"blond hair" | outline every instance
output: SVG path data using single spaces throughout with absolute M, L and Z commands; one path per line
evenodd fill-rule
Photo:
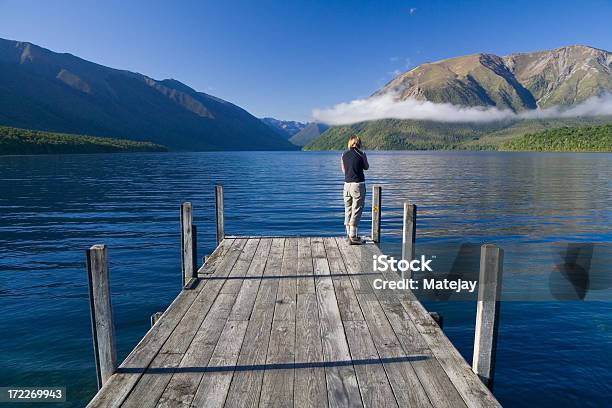
M 361 148 L 361 140 L 358 136 L 354 135 L 350 137 L 348 141 L 348 147 L 349 149 L 354 148 Z

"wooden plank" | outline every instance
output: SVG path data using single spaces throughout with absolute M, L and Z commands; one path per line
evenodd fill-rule
M 273 316 L 274 312 L 277 293 L 279 283 L 279 279 L 272 278 L 280 273 L 285 242 L 285 238 L 273 238 L 268 260 L 265 267 L 262 281 L 256 299 L 251 316 L 251 320 L 261 319 L 265 319 L 268 315 Z
M 224 222 L 224 202 L 223 185 L 215 185 L 215 198 L 216 220 L 216 240 L 218 246 L 225 237 Z
M 158 404 L 159 407 L 185 406 L 190 405 L 196 393 L 204 372 L 196 368 L 207 366 L 219 339 L 234 301 L 234 296 L 230 294 L 219 294 L 213 306 L 195 336 L 171 380 L 163 392 Z
M 138 382 L 138 386 L 133 389 L 126 400 L 121 406 L 125 408 L 136 408 L 155 407 L 161 394 L 171 379 L 175 369 L 178 365 L 183 356 L 182 354 L 164 354 L 161 359 L 157 359 L 152 362 L 150 366 Z
M 193 290 L 181 291 L 159 320 L 136 346 L 120 366 L 117 373 L 111 377 L 107 383 L 89 403 L 88 407 L 104 407 L 120 405 L 141 377 L 143 372 L 150 364 L 179 323 L 186 312 L 192 305 L 208 282 L 203 281 Z M 227 240 L 223 244 L 229 253 L 239 241 Z M 222 275 L 229 272 L 222 269 L 218 272 Z M 224 262 L 214 263 L 210 264 L 219 266 Z
M 163 344 L 179 321 L 182 316 L 195 299 L 197 291 L 184 291 L 176 298 L 164 315 L 151 329 L 122 364 L 118 369 L 117 373 L 113 375 L 101 390 L 96 395 L 89 404 L 88 407 L 98 407 L 119 406 L 156 355 Z
M 323 360 L 322 343 L 318 315 L 317 297 L 315 293 L 298 294 L 297 303 L 295 361 L 296 362 L 294 404 L 295 408 L 305 408 L 309 407 L 316 408 L 328 406 L 325 373 L 325 368 L 320 365 Z
M 335 238 L 323 238 L 325 249 L 336 296 L 342 321 L 364 320 L 363 314 L 360 307 L 351 282 L 351 278 L 343 261 L 336 242 Z
M 296 238 L 290 238 L 285 240 L 282 262 L 280 273 L 281 277 L 279 281 L 274 314 L 274 320 L 288 320 L 295 321 L 297 286 L 296 278 L 297 270 L 298 243 Z
M 229 320 L 249 320 L 262 279 L 256 279 L 262 276 L 267 262 L 272 242 L 271 240 L 261 239 L 251 263 L 245 275 L 247 279 L 243 281 L 240 291 L 237 296 L 236 301 L 230 314 Z
M 272 321 L 272 316 L 270 313 L 266 318 L 253 320 L 249 320 L 247 329 L 238 360 L 238 365 L 244 368 L 235 372 L 232 380 L 226 401 L 226 407 L 258 407 L 262 381 L 264 370 L 260 368 L 265 365 L 271 327 Z
M 314 276 L 314 272 L 311 248 L 310 245 L 310 238 L 298 238 L 298 261 L 297 272 L 300 277 L 297 281 L 297 293 L 299 294 L 310 293 L 315 294 Z
M 462 357 L 411 291 L 401 290 L 393 290 L 394 296 L 398 298 L 403 308 L 419 333 L 419 337 L 424 341 L 437 361 L 444 370 L 465 403 L 469 407 L 501 407 L 499 403 L 486 387 L 473 372 Z M 366 245 L 361 247 L 364 252 L 371 254 L 380 254 L 380 250 L 372 245 Z M 381 274 L 388 280 L 397 279 L 397 275 L 388 271 Z
M 264 372 L 259 404 L 260 407 L 293 407 L 294 382 L 295 334 L 295 320 L 289 320 L 273 319 L 266 361 L 266 368 Z
M 347 339 L 349 344 L 351 356 L 355 364 L 355 368 L 364 407 L 396 407 L 398 406 L 385 371 L 365 321 L 346 321 L 344 325 Z
M 99 390 L 114 373 L 117 367 L 116 347 L 110 288 L 110 276 L 108 268 L 107 249 L 105 245 L 95 245 L 86 251 L 91 322 L 98 386 Z
M 226 319 L 216 319 L 208 318 L 204 320 L 202 328 L 196 335 L 190 348 L 175 369 L 171 379 L 164 389 L 158 401 L 156 407 L 189 407 L 192 401 L 203 374 L 201 367 L 206 367 L 212 354 L 226 322 Z M 158 393 L 159 389 L 151 389 L 150 392 Z
M 427 373 L 423 369 L 423 364 L 419 365 L 420 361 L 432 358 L 426 346 L 420 345 L 418 339 L 395 329 L 403 329 L 405 323 L 395 319 L 394 323 L 399 324 L 397 327 L 393 327 L 374 294 L 359 295 L 359 300 L 375 345 L 381 358 L 393 361 L 384 364 L 385 368 L 399 406 L 409 406 L 428 407 L 432 405 L 415 366 L 426 376 L 434 377 L 424 379 L 435 384 L 438 382 L 437 376 L 447 376 L 439 366 L 437 373 L 434 366 Z M 448 398 L 446 393 L 432 396 L 437 399 L 442 399 L 442 403 L 434 406 L 447 406 L 446 399 L 451 403 L 456 402 L 458 397 L 458 407 L 464 406 L 463 402 L 455 391 L 451 389 L 451 394 Z M 402 342 L 410 339 L 414 340 L 415 344 Z M 451 385 L 447 380 L 447 384 Z
M 491 389 L 493 385 L 498 332 L 500 302 L 503 268 L 503 249 L 491 244 L 486 244 L 481 246 L 480 270 L 477 307 L 472 369 L 478 375 L 482 382 Z
M 225 294 L 219 293 L 224 282 L 223 278 L 228 276 L 236 265 L 241 254 L 247 243 L 246 239 L 237 239 L 231 250 L 218 266 L 215 274 L 205 279 L 207 284 L 200 297 L 195 303 L 195 307 L 202 311 L 200 319 L 206 317 L 201 325 L 191 323 L 186 319 L 184 325 L 179 325 L 175 335 L 176 341 L 169 340 L 170 345 L 174 343 L 188 346 L 185 356 L 180 362 L 179 369 L 172 378 L 159 401 L 158 406 L 172 406 L 189 404 L 194 396 L 203 373 L 199 371 L 185 371 L 185 367 L 189 368 L 189 364 L 200 364 L 209 358 L 224 325 L 233 307 L 237 295 L 232 293 Z M 215 300 L 206 315 L 204 311 L 211 298 Z M 190 337 L 184 333 L 192 333 L 195 327 L 196 335 L 191 335 L 192 341 L 181 340 Z M 166 346 L 164 351 L 176 351 L 178 346 Z M 183 319 L 190 318 L 187 313 Z M 206 338 L 207 334 L 211 338 Z
M 233 270 L 237 268 L 238 259 L 244 254 L 243 250 L 246 244 L 246 240 L 237 240 L 228 254 L 217 267 L 217 272 L 212 278 L 204 281 L 205 286 L 194 303 L 182 318 L 180 322 L 164 345 L 161 350 L 162 353 L 185 353 L 188 347 L 210 309 L 217 299 L 217 294 L 223 283 L 221 278 L 233 273 Z
M 371 284 L 374 278 L 372 271 L 372 258 L 365 255 L 363 251 L 359 249 L 365 246 L 350 246 L 346 239 L 340 238 L 336 238 L 336 243 L 346 267 L 347 273 L 349 274 L 354 291 L 356 294 L 367 293 L 372 293 L 372 286 Z
M 231 246 L 235 240 L 234 238 L 227 238 L 219 244 L 215 249 L 211 255 L 206 257 L 206 262 L 202 265 L 198 271 L 198 274 L 201 275 L 211 274 L 215 272 L 216 266 L 227 254 L 230 250 Z
M 316 278 L 315 282 L 324 360 L 327 364 L 325 366 L 328 399 L 330 407 L 359 407 L 363 406 L 354 368 L 350 362 L 351 358 L 331 278 L 324 275 L 331 275 L 322 239 L 311 239 L 314 267 Z
M 195 396 L 191 406 L 209 408 L 222 407 L 226 398 L 234 372 L 239 353 L 246 331 L 248 322 L 244 321 L 227 321 L 227 322 L 208 364 L 208 370 L 203 375 Z
M 237 294 L 239 293 L 245 276 L 253 259 L 259 243 L 259 239 L 248 239 L 234 267 L 229 275 L 227 280 L 225 280 L 221 289 L 220 293 L 229 294 L 227 293 Z
M 372 316 L 367 320 L 373 334 L 378 333 L 388 335 L 378 339 L 377 344 L 388 344 L 394 340 L 400 342 L 406 354 L 417 353 L 422 357 L 412 360 L 411 364 L 423 388 L 432 404 L 437 407 L 449 407 L 447 408 L 466 406 L 463 400 L 441 366 L 435 359 L 422 340 L 407 314 L 403 313 L 401 302 L 396 295 L 396 291 L 384 289 L 373 291 L 373 296 L 365 297 L 358 297 L 365 315 L 366 311 Z M 366 256 L 370 258 L 379 251 L 376 246 L 364 246 L 359 250 Z M 383 311 L 381 303 L 387 304 L 387 308 Z M 387 278 L 397 278 L 396 274 Z M 397 324 L 389 326 L 392 321 Z
M 259 286 L 253 309 L 239 357 L 238 364 L 242 366 L 254 366 L 253 369 L 240 370 L 235 373 L 227 396 L 226 407 L 258 407 L 264 370 L 256 367 L 262 367 L 266 362 L 269 340 L 278 284 L 278 279 L 268 279 L 278 273 L 281 265 L 285 239 L 272 239 L 262 238 L 260 245 L 269 245 L 270 249 L 263 274 L 264 278 Z

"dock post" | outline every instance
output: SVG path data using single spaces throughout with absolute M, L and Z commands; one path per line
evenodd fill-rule
M 372 230 L 371 235 L 372 241 L 376 243 L 380 242 L 381 218 L 381 191 L 382 189 L 380 185 L 373 185 L 372 206 Z
M 107 250 L 105 245 L 95 245 L 86 251 L 90 307 L 92 331 L 97 377 L 98 390 L 99 390 L 114 373 L 117 367 L 116 345 L 115 340 L 114 325 L 111 302 L 110 283 L 110 278 L 108 269 Z
M 191 279 L 195 277 L 194 247 L 193 244 L 193 223 L 192 204 L 189 202 L 185 202 L 181 204 L 181 237 L 182 275 L 182 283 L 184 287 Z
M 192 249 L 193 247 L 192 254 L 192 264 L 194 269 L 193 276 L 191 277 L 196 278 L 197 276 L 198 265 L 197 252 L 197 226 L 192 224 Z
M 160 319 L 163 314 L 163 312 L 157 312 L 150 316 L 151 327 L 153 327 L 158 320 Z
M 415 255 L 416 225 L 416 219 L 417 209 L 416 205 L 410 204 L 407 200 L 405 203 L 404 201 L 403 220 L 402 247 L 402 259 L 410 262 L 414 259 Z M 404 272 L 402 269 L 401 276 L 404 280 Z
M 225 237 L 224 226 L 224 205 L 223 186 L 218 183 L 215 187 L 215 193 L 216 215 L 216 242 L 218 246 Z
M 444 316 L 437 312 L 428 312 L 431 318 L 437 323 L 441 330 L 442 328 L 443 330 L 443 321 L 444 321 L 443 317 Z
M 495 245 L 486 244 L 481 246 L 480 269 L 477 308 L 474 345 L 472 369 L 489 389 L 492 389 L 493 385 L 499 318 L 499 313 L 503 266 L 503 250 Z

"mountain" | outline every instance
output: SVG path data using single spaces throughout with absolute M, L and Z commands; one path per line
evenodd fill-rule
M 299 132 L 307 126 L 307 123 L 304 123 L 296 121 L 290 121 L 280 120 L 270 117 L 265 117 L 260 119 L 262 121 L 280 135 L 286 139 L 290 138 Z
M 502 57 L 491 54 L 476 54 L 423 64 L 396 77 L 372 96 L 392 93 L 397 100 L 414 99 L 465 106 L 477 106 L 494 107 L 520 112 L 555 106 L 565 107 L 575 105 L 593 96 L 598 96 L 612 92 L 612 53 L 587 46 L 576 45 L 545 51 L 512 54 Z M 527 133 L 541 131 L 552 127 L 596 125 L 612 122 L 611 117 L 587 118 L 589 117 L 542 120 L 507 120 L 489 123 L 448 123 L 427 121 L 387 119 L 331 128 L 315 141 L 304 147 L 308 150 L 327 149 L 343 149 L 349 134 L 361 135 L 366 147 L 372 149 L 416 149 L 495 148 L 513 138 Z
M 576 45 L 545 51 L 513 54 L 503 57 L 490 54 L 474 54 L 421 65 L 395 78 L 374 94 L 378 95 L 394 91 L 400 100 L 412 98 L 440 103 L 444 102 L 466 106 L 495 106 L 499 108 L 507 108 L 517 111 L 560 105 L 564 106 L 576 104 L 596 95 L 612 91 L 612 53 L 591 47 Z
M 322 123 L 310 122 L 312 123 L 307 124 L 303 129 L 294 135 L 288 140 L 296 146 L 304 146 L 314 141 L 323 133 L 330 127 Z
M 173 150 L 289 150 L 295 147 L 245 110 L 219 98 L 197 91 L 174 79 L 156 80 L 141 74 L 107 67 L 67 54 L 56 53 L 30 43 L 0 39 L 0 125 L 49 131 L 147 141 L 163 145 Z
M 359 123 L 348 126 L 334 126 L 313 142 L 305 146 L 303 150 L 344 150 L 349 137 L 356 134 L 360 136 L 366 149 L 375 150 L 498 150 L 504 144 L 526 134 L 533 133 L 555 128 L 604 125 L 612 122 L 612 116 L 595 117 L 519 120 L 511 120 L 483 123 L 454 123 L 427 121 L 389 119 Z

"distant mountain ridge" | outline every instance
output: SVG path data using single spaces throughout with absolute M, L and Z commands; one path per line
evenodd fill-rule
M 289 139 L 293 136 L 298 133 L 308 125 L 308 123 L 306 123 L 295 121 L 281 120 L 270 117 L 266 117 L 259 119 L 286 139 Z
M 565 106 L 574 105 L 594 96 L 612 91 L 612 53 L 607 51 L 580 45 L 574 45 L 551 50 L 526 53 L 517 53 L 502 57 L 491 54 L 474 54 L 421 65 L 396 77 L 374 95 L 394 92 L 401 101 L 410 98 L 440 103 L 449 103 L 465 106 L 493 106 L 520 111 L 538 108 L 546 108 L 557 105 Z
M 452 58 L 436 62 L 423 64 L 398 76 L 372 95 L 377 96 L 390 93 L 399 101 L 411 98 L 438 103 L 450 103 L 455 105 L 495 107 L 520 112 L 555 106 L 567 107 L 578 104 L 592 97 L 612 93 L 612 53 L 600 49 L 579 45 L 544 51 L 511 54 L 503 57 L 484 53 Z M 343 149 L 349 135 L 356 134 L 361 136 L 367 149 L 492 149 L 514 138 L 527 133 L 541 131 L 557 126 L 577 126 L 600 125 L 612 122 L 612 117 L 582 117 L 576 118 L 537 120 L 506 120 L 489 123 L 458 123 L 417 120 L 386 119 L 330 128 L 317 139 L 305 146 L 306 150 L 333 149 Z
M 30 43 L 0 39 L 0 125 L 75 134 L 84 134 L 154 142 L 175 150 L 293 150 L 294 146 L 244 109 L 214 96 L 199 92 L 174 79 L 156 80 L 141 74 L 107 67 L 67 54 L 56 53 Z
M 307 124 L 301 131 L 292 136 L 289 140 L 292 143 L 297 146 L 303 147 L 303 146 L 307 145 L 315 140 L 329 128 L 329 126 L 322 123 L 312 122 Z

